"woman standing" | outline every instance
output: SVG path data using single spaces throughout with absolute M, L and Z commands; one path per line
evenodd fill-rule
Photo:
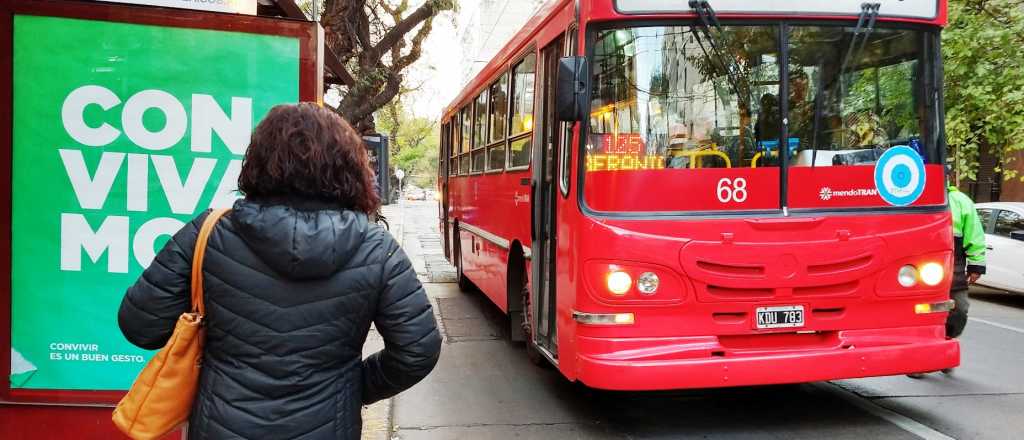
M 379 205 L 362 139 L 342 118 L 314 104 L 275 106 L 254 131 L 238 182 L 244 196 L 218 224 L 209 240 L 204 267 L 206 343 L 198 391 L 188 426 L 189 439 L 257 438 L 358 439 L 361 431 L 360 407 L 397 394 L 423 379 L 437 363 L 441 341 L 430 304 L 409 260 L 389 234 L 366 219 Z M 128 340 L 144 349 L 158 349 L 166 344 L 178 315 L 189 310 L 191 257 L 206 212 L 188 224 L 171 239 L 122 300 L 118 324 Z M 385 341 L 385 349 L 363 360 L 361 352 L 372 322 Z

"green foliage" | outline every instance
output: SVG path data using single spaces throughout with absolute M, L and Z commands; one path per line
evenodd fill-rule
M 1019 177 L 1010 166 L 1014 152 L 1024 150 L 1024 70 L 1020 66 L 1024 53 L 1024 0 L 950 0 L 950 26 L 944 31 L 943 44 L 945 75 L 946 133 L 958 175 L 972 179 L 976 177 L 979 153 L 982 148 L 990 149 L 1000 161 L 999 166 L 1005 179 Z
M 396 110 L 383 117 L 377 117 L 378 121 L 377 127 L 381 133 L 387 134 L 390 138 L 390 165 L 395 168 L 404 170 L 407 176 L 404 183 L 411 183 L 420 187 L 429 188 L 435 186 L 436 181 L 439 144 L 439 133 L 436 121 L 426 118 L 412 115 L 397 104 L 397 109 L 385 109 L 381 111 Z
M 848 96 L 845 101 L 846 106 L 854 112 L 866 110 L 875 111 L 876 102 L 880 110 L 880 118 L 890 138 L 900 138 L 917 132 L 918 118 L 914 105 L 913 89 L 914 81 L 912 77 L 916 66 L 912 61 L 875 68 L 871 68 L 854 73 L 855 78 Z

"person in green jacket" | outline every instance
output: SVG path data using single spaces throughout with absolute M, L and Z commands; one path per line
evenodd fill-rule
M 951 184 L 948 188 L 948 200 L 952 218 L 952 229 L 954 241 L 954 258 L 953 279 L 949 295 L 955 302 L 955 308 L 948 313 L 946 324 L 946 334 L 948 338 L 955 338 L 961 335 L 967 323 L 969 305 L 967 288 L 986 272 L 985 255 L 986 250 L 984 228 L 977 213 L 973 201 Z M 906 376 L 917 379 L 923 378 L 925 373 L 913 373 Z M 941 370 L 946 374 L 952 374 L 953 368 Z M 951 169 L 946 167 L 947 175 L 951 177 Z
M 969 306 L 968 297 L 968 286 L 976 282 L 986 271 L 985 260 L 986 247 L 984 229 L 974 205 L 973 201 L 954 186 L 950 185 L 948 189 L 948 199 L 952 217 L 954 244 L 954 265 L 953 279 L 950 295 L 955 302 L 955 308 L 948 315 L 946 326 L 947 337 L 954 338 L 959 336 L 963 331 L 966 325 Z

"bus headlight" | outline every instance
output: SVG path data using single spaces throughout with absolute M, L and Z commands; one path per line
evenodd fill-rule
M 920 270 L 920 279 L 926 284 L 930 286 L 936 286 L 944 279 L 944 270 L 941 264 L 933 262 L 930 262 L 923 265 Z
M 917 270 L 914 266 L 910 265 L 903 265 L 899 270 L 897 275 L 897 279 L 900 285 L 907 288 L 913 287 L 917 283 L 918 274 Z
M 607 287 L 610 292 L 616 295 L 624 295 L 629 291 L 632 286 L 632 278 L 628 273 L 621 271 L 613 271 L 608 274 L 606 281 Z
M 648 263 L 601 260 L 589 260 L 584 265 L 585 286 L 592 299 L 605 305 L 634 303 L 639 304 L 658 304 L 680 302 L 686 293 L 686 287 L 671 268 Z
M 658 289 L 660 282 L 659 276 L 652 272 L 645 272 L 640 275 L 637 281 L 637 287 L 641 294 L 646 295 L 653 295 Z

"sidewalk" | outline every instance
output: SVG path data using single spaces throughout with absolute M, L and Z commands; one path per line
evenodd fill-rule
M 426 212 L 414 212 L 407 223 L 405 204 L 410 202 L 400 201 L 395 204 L 384 206 L 382 210 L 390 226 L 390 232 L 397 240 L 411 260 L 419 278 L 423 282 L 434 307 L 435 316 L 442 330 L 442 336 L 446 335 L 440 314 L 440 309 L 437 297 L 442 295 L 445 290 L 455 289 L 455 268 L 448 263 L 444 256 L 440 236 L 436 224 L 436 219 L 425 218 Z M 363 440 L 385 440 L 398 437 L 396 432 L 393 437 L 392 431 L 397 431 L 394 427 L 394 415 L 395 399 L 393 398 L 363 408 Z M 364 349 L 364 357 L 384 348 L 383 341 L 375 329 L 371 328 Z
M 571 384 L 551 369 L 541 368 L 530 363 L 520 345 L 507 342 L 506 329 L 507 322 L 502 312 L 480 293 L 463 293 L 455 286 L 455 269 L 445 259 L 438 229 L 436 202 L 404 202 L 399 206 L 388 206 L 384 212 L 391 225 L 391 231 L 402 244 L 426 289 L 444 340 L 440 361 L 435 369 L 424 381 L 389 401 L 370 406 L 364 410 L 363 440 L 397 440 L 502 439 L 515 438 L 538 439 L 595 439 L 612 438 L 604 424 L 596 420 L 591 410 Z M 367 353 L 381 349 L 382 341 L 373 331 L 365 349 Z

